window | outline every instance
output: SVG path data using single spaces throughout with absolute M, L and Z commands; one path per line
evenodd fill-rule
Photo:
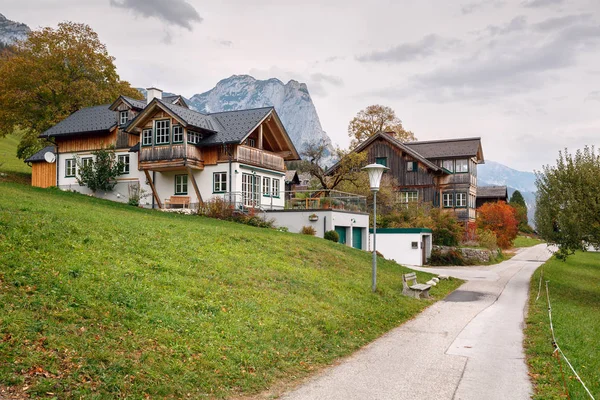
M 263 177 L 262 186 L 263 197 L 264 196 L 269 197 L 271 194 L 271 178 L 267 177 Z
M 199 143 L 202 138 L 203 138 L 202 134 L 194 132 L 188 131 L 187 135 L 187 139 L 188 143 L 195 144 Z
M 418 242 L 411 242 L 411 248 L 414 249 L 418 249 Z
M 246 141 L 246 145 L 252 147 L 256 147 L 255 139 L 253 138 L 248 138 Z
M 454 161 L 452 160 L 444 160 L 442 164 L 442 167 L 449 171 L 449 172 L 454 173 Z
M 144 129 L 142 132 L 142 146 L 151 146 L 152 144 L 152 130 L 150 129 Z
M 119 119 L 120 125 L 123 125 L 127 123 L 128 121 L 128 111 L 120 111 L 120 114 Z
M 260 177 L 252 174 L 242 173 L 242 194 L 243 202 L 244 206 L 250 207 L 254 207 L 260 204 L 259 193 L 260 195 Z
M 453 193 L 443 193 L 443 207 L 445 208 L 449 208 L 453 207 Z
M 375 162 L 377 164 L 379 164 L 387 167 L 387 157 L 376 157 Z
M 456 160 L 456 165 L 455 172 L 458 173 L 468 173 L 469 169 L 468 166 L 469 160 L 465 159 L 458 159 L 460 160 Z
M 91 157 L 81 158 L 81 165 L 82 167 L 86 167 L 92 164 L 93 162 L 93 158 Z
M 418 171 L 418 163 L 414 161 L 411 161 L 407 162 L 407 171 L 410 172 L 414 172 Z
M 280 195 L 280 180 L 278 179 L 273 179 L 272 182 L 272 197 L 274 197 L 278 198 Z
M 187 195 L 188 193 L 188 175 L 175 175 L 175 195 Z
M 65 176 L 68 177 L 74 177 L 76 174 L 76 166 L 75 159 L 66 159 L 65 162 Z
M 130 171 L 130 155 L 126 154 L 128 155 L 119 155 L 118 158 L 118 162 L 122 164 L 120 169 L 120 173 L 123 174 L 128 174 Z
M 227 173 L 223 172 L 218 172 L 213 174 L 213 191 L 216 193 L 226 192 L 227 190 Z
M 456 207 L 467 207 L 467 193 L 456 193 Z
M 155 122 L 155 144 L 159 145 L 162 144 L 168 144 L 170 140 L 170 120 L 159 120 Z
M 399 192 L 398 195 L 398 200 L 399 202 L 404 203 L 417 202 L 418 200 L 418 192 L 416 191 L 407 191 L 403 192 Z
M 182 143 L 183 141 L 183 127 L 180 125 L 174 125 L 173 128 L 173 143 Z

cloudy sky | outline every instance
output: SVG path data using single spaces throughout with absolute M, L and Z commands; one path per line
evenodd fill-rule
M 219 80 L 235 74 L 249 74 L 261 79 L 276 77 L 285 82 L 292 78 L 307 83 L 323 126 L 334 142 L 344 147 L 348 146 L 347 126 L 350 119 L 361 109 L 371 104 L 384 104 L 392 107 L 408 129 L 413 131 L 420 140 L 481 136 L 485 157 L 522 170 L 540 169 L 543 164 L 554 163 L 559 150 L 566 147 L 573 150 L 588 145 L 600 145 L 600 0 L 470 0 L 458 1 L 432 0 L 361 1 L 349 0 L 224 0 L 216 1 L 180 0 L 3 0 L 0 11 L 9 19 L 26 23 L 33 29 L 67 20 L 87 23 L 96 31 L 115 59 L 121 77 L 140 87 L 156 86 L 188 97 L 211 89 Z

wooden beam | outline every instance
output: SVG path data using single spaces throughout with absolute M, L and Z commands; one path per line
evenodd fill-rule
M 194 176 L 193 171 L 190 167 L 186 167 L 188 174 L 189 177 L 191 181 L 196 194 L 198 199 L 199 205 L 203 205 L 203 200 L 202 198 Z
M 277 151 L 284 151 L 285 147 L 281 143 L 278 133 L 280 133 L 281 132 L 276 132 L 272 125 L 273 121 L 273 119 L 271 116 L 266 122 L 267 127 L 273 138 L 277 147 L 278 147 Z
M 261 123 L 259 127 L 258 134 L 258 148 L 261 150 L 263 150 L 263 127 L 264 123 Z
M 154 185 L 154 184 L 148 171 L 149 170 L 144 170 L 145 175 L 148 182 L 151 188 L 155 200 L 159 207 L 159 209 L 163 209 L 162 204 L 159 197 Z

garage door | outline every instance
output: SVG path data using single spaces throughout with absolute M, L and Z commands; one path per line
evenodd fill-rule
M 338 226 L 333 227 L 338 234 L 339 236 L 339 243 L 344 244 L 346 244 L 346 227 Z
M 359 228 L 353 227 L 352 230 L 352 247 L 359 249 L 362 249 L 362 238 L 363 228 Z

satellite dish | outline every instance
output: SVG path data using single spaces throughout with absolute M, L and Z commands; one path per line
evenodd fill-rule
M 56 158 L 54 153 L 50 151 L 49 151 L 45 153 L 44 156 L 45 161 L 49 163 L 54 163 Z

